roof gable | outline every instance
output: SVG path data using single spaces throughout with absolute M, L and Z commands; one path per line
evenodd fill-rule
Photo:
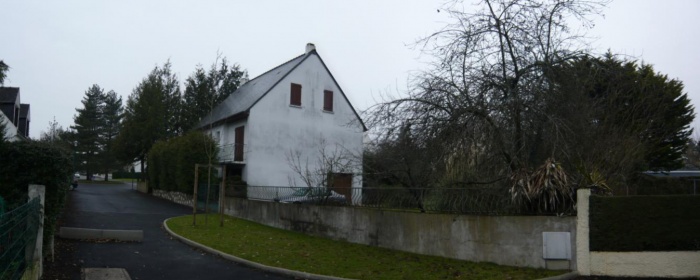
M 340 91 L 342 97 L 347 103 L 359 121 L 364 131 L 367 131 L 366 126 L 338 83 L 319 54 L 313 49 L 280 65 L 268 71 L 245 83 L 212 110 L 212 112 L 202 119 L 199 123 L 197 127 L 201 128 L 210 124 L 219 123 L 224 121 L 229 118 L 242 115 L 249 111 L 261 99 L 299 65 L 312 55 L 316 55 L 326 71 Z

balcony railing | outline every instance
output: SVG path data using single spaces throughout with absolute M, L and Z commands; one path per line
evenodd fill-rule
M 236 163 L 245 163 L 245 144 L 226 144 L 219 146 L 219 151 L 218 158 L 219 162 Z

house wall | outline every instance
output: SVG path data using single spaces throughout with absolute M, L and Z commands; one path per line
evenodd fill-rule
M 17 128 L 7 116 L 1 111 L 0 112 L 0 123 L 6 124 L 5 125 L 5 134 L 6 140 L 11 141 L 18 141 L 20 138 L 18 134 L 18 130 Z
M 310 171 L 319 168 L 317 161 L 321 155 L 319 149 L 323 147 L 330 151 L 341 150 L 353 155 L 361 155 L 362 147 L 363 130 L 349 103 L 344 99 L 339 88 L 316 55 L 312 55 L 272 88 L 270 92 L 255 104 L 250 111 L 246 133 L 246 148 L 249 152 L 244 172 L 248 185 L 263 186 L 304 186 L 302 180 L 292 169 L 288 160 L 290 153 L 300 152 L 304 165 L 308 162 Z M 302 84 L 302 107 L 290 106 L 290 83 Z M 334 94 L 333 113 L 323 111 L 323 90 L 332 90 Z M 358 157 L 351 173 L 359 174 L 361 170 L 361 157 Z M 362 187 L 362 179 L 360 175 L 354 175 L 352 187 Z M 254 199 L 254 194 L 248 193 Z

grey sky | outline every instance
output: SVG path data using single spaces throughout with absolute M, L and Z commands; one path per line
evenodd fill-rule
M 5 85 L 21 87 L 22 103 L 30 103 L 32 107 L 32 121 L 30 135 L 36 139 L 54 117 L 65 128 L 73 123 L 73 117 L 86 89 L 93 84 L 115 91 L 126 99 L 136 85 L 156 65 L 170 59 L 174 70 L 182 80 L 192 73 L 197 64 L 211 65 L 218 50 L 232 62 L 238 63 L 254 77 L 302 53 L 307 42 L 315 43 L 319 52 L 355 107 L 361 111 L 374 103 L 380 93 L 403 91 L 410 72 L 426 69 L 419 51 L 410 47 L 415 40 L 437 30 L 449 21 L 445 13 L 437 13 L 442 1 L 364 1 L 211 1 L 5 1 L 0 4 L 0 58 L 11 67 Z M 600 38 L 592 44 L 600 52 L 610 49 L 615 53 L 630 55 L 654 65 L 656 70 L 683 81 L 686 89 L 696 107 L 700 107 L 700 82 L 697 78 L 700 55 L 696 50 L 700 43 L 699 19 L 700 1 L 629 1 L 614 1 L 605 10 L 605 18 L 598 18 L 594 29 L 589 34 Z

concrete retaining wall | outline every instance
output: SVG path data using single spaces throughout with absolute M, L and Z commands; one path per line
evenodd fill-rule
M 576 217 L 534 216 L 480 216 L 437 214 L 428 214 L 388 211 L 364 208 L 285 204 L 227 197 L 224 206 L 225 214 L 278 228 L 296 231 L 332 239 L 411 252 L 479 262 L 491 262 L 503 265 L 542 268 L 546 268 L 547 264 L 543 258 L 543 241 L 542 232 L 571 232 L 571 245 L 576 241 Z M 191 206 L 191 196 L 180 193 L 153 190 L 154 195 L 185 205 Z M 576 254 L 572 251 L 572 259 L 564 269 L 576 269 Z
M 225 205 L 225 214 L 284 229 L 297 231 L 338 240 L 430 255 L 473 261 L 483 261 L 506 265 L 545 268 L 547 264 L 543 258 L 543 240 L 542 233 L 551 231 L 570 232 L 572 245 L 575 239 L 576 217 L 532 216 L 478 216 L 414 213 L 385 211 L 363 208 L 283 204 L 234 198 L 227 198 Z M 573 259 L 569 265 L 570 270 L 575 268 L 575 253 Z

